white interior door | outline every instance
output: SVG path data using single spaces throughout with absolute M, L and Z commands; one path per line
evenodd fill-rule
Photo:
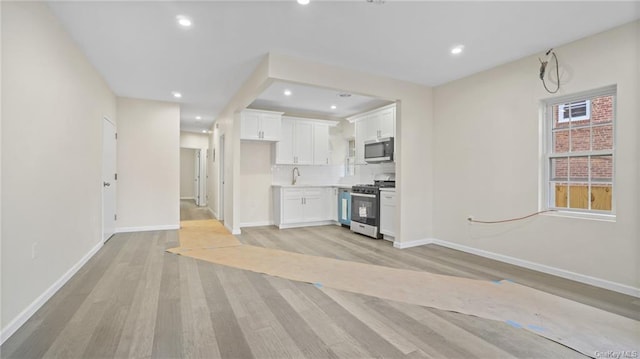
M 194 164 L 194 200 L 196 204 L 196 205 L 200 205 L 200 151 L 198 150 L 193 150 Z
M 224 220 L 224 202 L 225 180 L 224 182 L 225 174 L 225 169 L 224 171 L 225 163 L 225 150 L 224 152 L 225 144 L 225 135 L 221 135 L 219 141 L 219 162 L 218 166 L 219 170 L 219 181 L 218 204 L 218 220 Z
M 102 168 L 102 189 L 103 211 L 103 241 L 107 241 L 115 232 L 116 222 L 116 187 L 117 182 L 116 165 L 116 146 L 117 138 L 115 125 L 105 117 L 103 120 L 103 135 Z
M 198 149 L 199 169 L 199 187 L 198 206 L 203 207 L 207 205 L 207 191 L 206 187 L 207 179 L 207 149 Z

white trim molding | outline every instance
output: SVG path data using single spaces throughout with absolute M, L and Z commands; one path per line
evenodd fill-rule
M 101 249 L 104 244 L 101 239 L 100 242 L 91 249 L 74 265 L 37 298 L 5 327 L 0 333 L 0 346 L 10 337 L 39 309 L 63 286 Z
M 241 228 L 246 227 L 252 227 L 269 226 L 274 225 L 274 221 L 270 221 L 266 220 L 268 221 L 261 221 L 251 222 L 241 223 L 240 226 Z
M 195 200 L 195 197 L 180 197 L 181 200 Z
M 232 235 L 240 235 L 241 233 L 241 229 L 239 228 L 235 228 L 235 229 L 231 227 L 226 223 L 223 220 L 224 226 Z
M 125 233 L 136 232 L 151 231 L 174 230 L 178 230 L 180 227 L 179 223 L 174 225 L 164 225 L 150 226 L 128 227 L 120 227 L 116 228 L 116 233 Z
M 394 240 L 393 245 L 396 248 L 400 249 L 404 249 L 418 246 L 430 244 L 434 243 L 434 239 L 429 238 L 425 238 L 425 239 L 414 240 L 414 241 L 403 242 L 396 240 L 398 239 Z
M 209 207 L 207 207 L 207 208 L 211 214 L 215 219 L 219 220 L 218 214 L 212 209 Z
M 541 264 L 492 252 L 434 238 L 430 238 L 407 242 L 394 242 L 394 247 L 401 249 L 413 247 L 421 245 L 434 244 L 472 254 L 525 268 L 567 279 L 620 293 L 640 298 L 640 288 L 633 287 L 628 285 L 610 281 L 562 269 Z
M 320 226 L 331 225 L 335 223 L 335 221 L 331 220 L 327 220 L 329 221 L 306 222 L 299 223 L 285 224 L 281 224 L 276 226 L 280 229 L 298 228 L 305 227 Z

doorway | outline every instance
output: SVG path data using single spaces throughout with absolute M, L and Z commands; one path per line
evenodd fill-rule
M 224 212 L 225 174 L 225 135 L 221 135 L 219 139 L 219 161 L 218 165 L 219 171 L 219 181 L 218 204 L 218 220 L 223 221 L 224 219 Z
M 103 212 L 102 239 L 104 243 L 115 233 L 117 216 L 116 213 L 116 190 L 117 184 L 116 161 L 116 152 L 117 136 L 115 124 L 110 121 L 107 117 L 103 117 L 103 124 L 102 162 L 102 208 Z
M 183 148 L 183 146 L 180 150 L 180 196 L 181 200 L 193 200 L 196 206 L 203 207 L 207 205 L 206 186 L 206 153 L 206 149 Z

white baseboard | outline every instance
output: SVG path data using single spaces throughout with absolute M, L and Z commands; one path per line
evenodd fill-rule
M 336 222 L 330 220 L 330 221 L 309 222 L 303 223 L 285 224 L 281 224 L 277 226 L 280 229 L 299 228 L 303 227 L 318 226 L 330 225 L 335 223 Z
M 207 207 L 207 208 L 212 215 L 215 219 L 219 220 L 218 214 L 213 210 L 209 207 Z
M 472 254 L 488 258 L 522 267 L 582 283 L 605 289 L 636 297 L 640 297 L 640 288 L 636 288 L 631 286 L 566 270 L 537 263 L 500 254 L 459 244 L 447 241 L 436 239 L 425 239 L 403 243 L 394 242 L 394 247 L 399 248 L 407 248 L 419 245 L 430 244 L 434 244 Z
M 180 228 L 180 224 L 177 224 L 173 225 L 166 225 L 150 226 L 128 227 L 120 227 L 116 228 L 116 233 L 123 233 L 136 232 L 151 231 L 172 230 L 176 230 Z
M 434 239 L 428 238 L 424 239 L 423 239 L 405 242 L 401 242 L 397 240 L 394 240 L 393 245 L 395 248 L 404 249 L 434 243 Z
M 104 243 L 101 241 L 91 249 L 74 265 L 56 281 L 16 317 L 0 332 L 0 346 L 19 329 L 27 320 L 51 298 L 62 286 L 66 284 L 68 280 L 74 276 L 78 271 L 85 264 L 101 249 Z
M 241 223 L 240 225 L 241 229 L 243 227 L 253 227 L 266 226 L 270 226 L 274 224 L 274 222 L 272 221 L 259 221 L 255 222 L 249 222 Z

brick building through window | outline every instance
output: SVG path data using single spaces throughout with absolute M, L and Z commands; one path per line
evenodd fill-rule
M 557 103 L 548 106 L 551 112 L 550 145 L 548 152 L 548 208 L 601 212 L 611 212 L 613 208 L 614 148 L 614 112 L 615 93 L 580 99 L 576 101 Z

